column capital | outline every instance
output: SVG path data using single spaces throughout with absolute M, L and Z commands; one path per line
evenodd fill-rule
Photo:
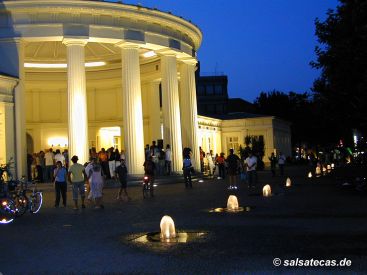
M 182 64 L 196 66 L 196 64 L 199 62 L 194 58 L 187 58 L 183 59 L 179 59 L 179 60 Z
M 18 84 L 19 80 L 18 78 L 1 75 L 0 76 L 0 91 L 3 90 L 7 91 L 9 94 L 14 89 L 17 84 Z
M 159 54 L 160 54 L 162 58 L 163 57 L 175 57 L 177 60 L 177 54 L 173 51 L 169 50 L 171 51 L 161 50 L 163 51 L 160 50 L 156 51 L 158 55 Z
M 88 42 L 88 40 L 87 39 L 75 38 L 63 38 L 62 43 L 66 45 L 66 46 L 75 45 L 83 46 L 84 47 Z

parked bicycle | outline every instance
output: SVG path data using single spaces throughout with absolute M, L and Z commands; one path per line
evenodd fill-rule
M 23 215 L 27 210 L 31 213 L 34 214 L 38 213 L 42 205 L 43 200 L 43 196 L 42 191 L 38 190 L 37 187 L 38 180 L 34 180 L 30 182 L 31 183 L 33 187 L 30 189 L 26 188 L 28 187 L 28 183 L 26 181 L 25 183 L 25 187 L 23 186 L 24 182 L 21 182 L 21 188 L 17 190 L 17 191 L 13 193 L 13 198 L 16 203 L 17 207 L 17 211 L 16 215 L 19 216 Z M 27 191 L 31 192 L 31 193 L 28 197 L 27 195 Z
M 27 210 L 33 214 L 38 213 L 42 205 L 43 200 L 43 196 L 42 191 L 37 189 L 37 180 L 32 181 L 31 184 L 33 185 L 32 190 L 28 189 L 28 183 L 23 176 L 21 180 L 13 180 L 10 170 L 10 164 L 0 165 L 0 203 L 1 201 L 0 210 L 0 223 L 6 224 L 12 222 L 15 218 L 23 215 Z M 32 193 L 28 196 L 27 191 Z M 7 177 L 3 177 L 5 173 Z

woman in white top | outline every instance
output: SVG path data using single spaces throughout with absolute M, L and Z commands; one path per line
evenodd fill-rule
M 213 171 L 215 166 L 213 160 L 213 159 L 210 153 L 207 153 L 206 157 L 208 161 L 209 176 L 213 176 Z
M 102 203 L 102 192 L 104 183 L 104 179 L 102 175 L 102 166 L 98 163 L 96 159 L 93 159 L 86 169 L 86 174 L 88 175 L 90 186 L 90 198 L 94 200 L 95 202 L 95 208 L 97 209 L 104 208 L 103 204 Z

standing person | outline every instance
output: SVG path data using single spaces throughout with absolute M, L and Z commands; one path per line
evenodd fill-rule
M 54 158 L 54 155 L 51 148 L 48 151 L 47 149 L 44 157 L 45 159 L 46 170 L 45 181 L 50 183 L 53 177 Z
M 53 173 L 54 177 L 55 197 L 56 195 L 55 204 L 55 208 L 59 207 L 60 199 L 60 194 L 61 194 L 63 202 L 63 206 L 66 207 L 66 203 L 67 183 L 67 171 L 65 167 L 63 167 L 61 161 L 57 161 L 56 166 Z
M 270 157 L 269 157 L 271 168 L 272 177 L 275 177 L 276 173 L 276 168 L 277 158 L 275 156 L 274 152 L 272 152 Z
M 39 159 L 42 172 L 42 181 L 40 182 L 47 182 L 45 178 L 46 178 L 46 170 L 45 159 L 45 155 L 44 151 L 40 151 L 39 155 Z
M 171 169 L 172 157 L 172 153 L 170 147 L 170 146 L 168 143 L 166 146 L 165 156 L 165 160 L 166 174 L 169 175 L 171 174 Z
M 160 175 L 160 176 L 165 174 L 165 153 L 163 149 L 161 148 L 159 148 L 158 157 L 158 175 Z
M 204 170 L 204 160 L 205 154 L 201 147 L 199 147 L 200 161 L 200 165 L 201 171 L 203 174 Z
M 113 180 L 115 177 L 114 172 L 116 168 L 115 159 L 115 153 L 113 147 L 112 147 L 108 149 L 108 157 L 109 173 L 110 176 Z
M 219 178 L 221 179 L 225 179 L 225 160 L 224 155 L 226 155 L 222 152 L 219 157 L 218 157 L 216 161 L 218 165 L 219 173 Z
M 92 147 L 90 151 L 90 156 L 91 160 L 93 158 L 98 158 L 98 153 L 97 155 L 96 148 L 94 147 Z
M 100 152 L 99 151 L 98 156 L 100 163 L 101 163 L 104 175 L 108 178 L 109 176 L 109 171 L 108 156 L 106 150 L 105 152 L 105 148 L 102 148 Z
M 147 160 L 150 155 L 150 151 L 149 144 L 146 144 L 145 151 L 145 160 Z
M 56 152 L 55 157 L 54 155 L 55 162 L 60 161 L 62 162 L 63 166 L 65 166 L 65 158 L 61 153 L 59 149 L 57 149 Z
M 116 176 L 119 180 L 120 184 L 120 188 L 118 193 L 117 200 L 121 200 L 122 199 L 125 201 L 131 200 L 130 199 L 127 192 L 127 177 L 128 171 L 125 162 L 125 160 L 121 160 L 121 162 L 119 166 L 118 165 L 115 171 L 116 172 Z M 124 194 L 124 199 L 122 198 L 122 194 Z
M 184 156 L 183 163 L 183 172 L 185 184 L 185 188 L 192 188 L 192 181 L 191 177 L 192 167 L 192 163 L 190 157 L 190 152 L 186 152 Z
M 65 166 L 67 170 L 69 166 L 69 156 L 68 149 L 64 149 L 63 154 L 65 161 Z
M 245 163 L 247 167 L 247 172 L 248 178 L 249 188 L 255 188 L 255 187 L 257 180 L 256 170 L 257 164 L 257 160 L 256 156 L 253 155 L 252 151 L 249 151 L 248 153 L 248 157 L 246 158 Z
M 284 167 L 286 159 L 285 155 L 281 152 L 280 151 L 278 159 L 278 163 L 280 171 L 280 175 L 283 176 L 284 174 Z
M 208 167 L 209 177 L 211 177 L 212 178 L 214 174 L 214 167 L 215 167 L 211 153 L 207 153 L 206 157 L 208 161 Z
M 90 194 L 91 199 L 93 199 L 95 203 L 95 209 L 104 209 L 104 205 L 102 204 L 103 198 L 103 192 L 104 179 L 102 175 L 102 167 L 98 162 L 96 158 L 93 158 L 91 162 L 92 163 L 88 165 L 88 170 L 85 172 L 88 176 L 89 181 L 90 185 Z
M 144 167 L 145 173 L 149 178 L 151 186 L 151 196 L 153 197 L 154 195 L 153 190 L 154 190 L 153 186 L 154 186 L 155 177 L 155 173 L 156 167 L 154 162 L 153 161 L 153 157 L 151 156 L 150 155 L 146 161 L 145 161 L 143 165 Z
M 85 189 L 84 184 L 88 182 L 88 178 L 85 172 L 85 170 L 84 166 L 78 163 L 78 158 L 75 154 L 71 159 L 71 160 L 73 164 L 69 167 L 68 174 L 68 180 L 72 185 L 72 191 L 74 203 L 74 210 L 78 210 L 78 193 L 80 194 L 82 203 L 82 207 L 84 210 L 85 206 L 84 202 L 85 198 Z
M 43 182 L 43 173 L 41 163 L 42 160 L 40 159 L 42 158 L 41 154 L 42 150 L 41 152 L 36 154 L 36 165 L 37 175 L 37 179 L 39 182 Z
M 237 177 L 240 166 L 240 161 L 239 157 L 235 154 L 233 149 L 230 149 L 230 153 L 226 160 L 226 161 L 228 165 L 227 173 L 229 178 L 229 188 L 227 189 L 237 189 Z
M 118 149 L 116 147 L 114 154 L 115 152 L 115 171 L 117 166 L 118 167 L 120 164 L 121 159 L 121 155 Z
M 120 155 L 120 160 L 122 160 L 126 161 L 126 157 L 125 152 L 124 150 L 121 150 Z

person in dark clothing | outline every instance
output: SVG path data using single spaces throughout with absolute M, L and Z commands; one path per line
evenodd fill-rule
M 62 197 L 63 202 L 63 206 L 66 207 L 66 199 L 67 185 L 66 181 L 67 177 L 67 172 L 66 168 L 62 166 L 62 162 L 57 160 L 56 167 L 54 170 L 54 182 L 56 199 L 55 200 L 55 207 L 59 207 L 60 199 L 60 192 Z
M 276 173 L 276 168 L 277 158 L 276 158 L 274 153 L 271 153 L 271 156 L 269 158 L 271 166 L 271 172 L 273 177 L 275 177 Z
M 190 152 L 189 152 L 185 154 L 184 153 L 183 166 L 183 172 L 185 184 L 186 189 L 187 188 L 192 188 L 192 183 L 191 174 L 193 167 L 192 168 L 192 163 L 190 157 Z
M 151 186 L 153 187 L 155 179 L 155 171 L 156 167 L 154 162 L 152 156 L 149 156 L 147 160 L 143 163 L 145 174 L 146 175 L 149 177 Z M 151 194 L 153 197 L 153 192 L 154 188 L 152 188 L 151 190 Z
M 130 200 L 126 188 L 127 190 L 127 175 L 128 173 L 127 168 L 125 162 L 125 160 L 121 160 L 121 162 L 119 166 L 117 166 L 115 172 L 116 172 L 116 176 L 119 180 L 120 184 L 120 188 L 118 193 L 117 200 L 121 200 L 122 199 L 126 201 Z M 121 194 L 124 194 L 124 198 L 122 198 Z
M 229 177 L 229 189 L 237 189 L 237 177 L 240 166 L 240 161 L 239 157 L 235 154 L 233 149 L 230 149 L 230 153 L 226 160 L 228 168 L 227 171 L 227 173 Z

